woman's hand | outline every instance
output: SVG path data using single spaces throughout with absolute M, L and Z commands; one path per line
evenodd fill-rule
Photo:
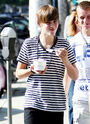
M 32 72 L 36 73 L 37 74 L 44 74 L 47 70 L 47 65 L 43 71 L 37 70 L 34 69 L 34 65 L 32 64 L 30 68 L 31 68 Z
M 68 74 L 71 79 L 76 80 L 78 78 L 78 74 L 79 72 L 75 64 L 71 64 L 68 58 L 68 53 L 66 49 L 64 48 L 60 48 L 56 50 L 56 55 L 61 59 L 64 64 Z
M 56 50 L 56 54 L 63 62 L 67 60 L 68 58 L 68 53 L 66 49 L 64 48 L 60 48 Z

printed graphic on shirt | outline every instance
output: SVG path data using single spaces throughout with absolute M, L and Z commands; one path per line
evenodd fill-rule
M 79 91 L 80 90 L 84 92 L 87 92 L 88 90 L 88 88 L 90 84 L 90 45 L 86 46 L 88 45 L 82 46 L 84 45 L 79 45 L 75 47 L 74 50 L 75 55 L 77 60 L 77 66 L 79 70 L 79 74 L 78 85 L 77 87 Z

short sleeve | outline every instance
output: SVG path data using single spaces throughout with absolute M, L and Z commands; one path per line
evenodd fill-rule
M 68 46 L 67 44 L 68 48 L 67 46 L 68 56 L 69 60 L 71 63 L 72 64 L 76 63 L 76 60 L 73 49 L 68 41 L 67 42 Z
M 27 64 L 28 60 L 27 53 L 27 45 L 25 40 L 22 45 L 19 53 L 17 59 L 17 61 Z

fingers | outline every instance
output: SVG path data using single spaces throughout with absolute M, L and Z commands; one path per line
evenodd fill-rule
M 60 57 L 61 58 L 67 56 L 67 50 L 64 48 L 60 48 L 56 51 L 56 55 Z
M 37 74 L 43 74 L 47 71 L 47 67 L 45 67 L 44 71 L 36 70 L 34 70 L 34 65 L 31 65 L 31 67 L 32 71 L 36 73 Z
M 60 58 L 62 62 L 66 62 L 68 59 L 68 53 L 66 49 L 64 48 L 60 48 L 56 51 L 56 55 Z
M 32 63 L 30 67 L 32 71 L 33 69 L 34 71 L 34 65 Z

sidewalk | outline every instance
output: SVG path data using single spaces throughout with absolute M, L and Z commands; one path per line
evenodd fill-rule
M 24 105 L 24 99 L 25 87 L 26 83 L 24 82 L 27 80 L 23 79 L 25 80 L 18 80 L 17 82 L 13 83 L 12 84 L 12 124 L 24 124 L 24 111 L 23 113 Z M 7 111 L 7 105 L 8 107 L 7 103 L 8 104 L 6 92 L 0 100 L 0 124 L 8 124 Z M 68 124 L 67 116 L 67 112 L 66 110 L 65 115 L 64 124 Z
M 25 80 L 20 80 L 14 83 L 12 83 L 12 124 L 20 124 L 18 123 L 24 124 L 24 116 L 23 112 L 24 104 L 24 100 L 25 86 Z M 7 103 L 8 105 L 7 96 L 5 92 L 4 96 L 0 99 L 0 124 L 8 124 L 7 111 L 7 105 L 8 107 Z

